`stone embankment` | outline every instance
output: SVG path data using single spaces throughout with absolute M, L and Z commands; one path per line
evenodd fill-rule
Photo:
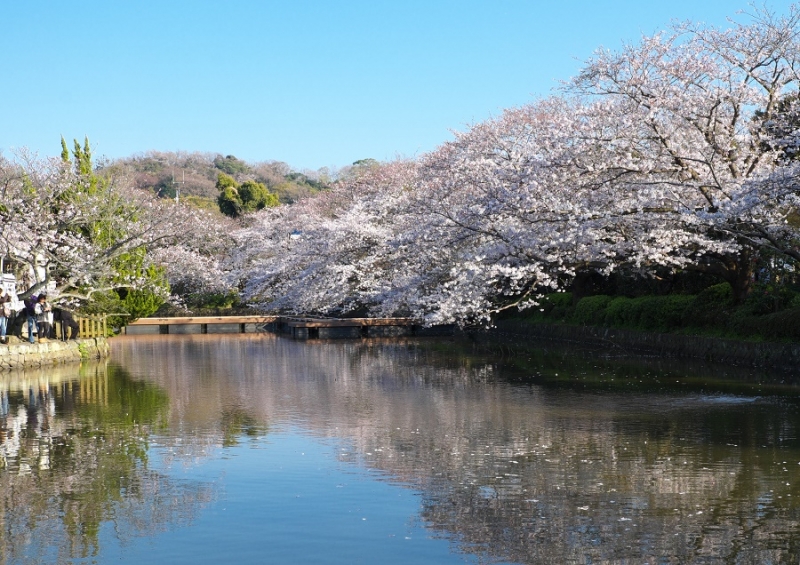
M 653 333 L 649 332 L 601 327 L 527 323 L 514 320 L 505 320 L 497 322 L 497 332 L 526 336 L 534 338 L 591 344 L 625 352 L 653 353 L 669 357 L 694 358 L 712 362 L 743 366 L 771 368 L 794 372 L 800 371 L 800 343 L 759 342 L 690 335 Z
M 31 344 L 11 338 L 13 341 L 7 345 L 0 344 L 0 371 L 28 367 L 41 367 L 73 362 L 79 362 L 84 359 L 99 359 L 109 356 L 109 346 L 105 338 L 84 338 L 66 341 L 49 340 L 45 342 Z

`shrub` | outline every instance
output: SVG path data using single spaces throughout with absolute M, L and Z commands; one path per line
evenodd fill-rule
M 691 306 L 692 316 L 686 320 L 688 326 L 701 328 L 705 327 L 720 328 L 728 328 L 730 324 L 730 311 L 733 305 L 733 292 L 729 283 L 722 283 L 708 288 L 697 295 Z
M 667 296 L 649 296 L 634 298 L 618 297 L 611 300 L 605 310 L 605 323 L 612 326 L 638 328 L 649 330 L 665 330 L 681 328 L 688 317 L 696 297 L 689 295 L 669 295 Z
M 559 293 L 555 293 L 545 296 L 543 300 L 545 300 L 549 303 L 556 307 L 568 307 L 572 305 L 573 298 L 573 294 L 570 292 L 563 292 Z
M 633 313 L 634 319 L 633 326 L 645 329 L 661 329 L 663 325 L 662 323 L 660 310 L 664 297 L 656 296 L 645 296 L 633 299 Z
M 731 285 L 725 282 L 707 288 L 697 295 L 695 302 L 695 306 L 699 308 L 708 309 L 710 306 L 715 308 L 729 306 L 733 304 L 733 293 Z
M 576 323 L 585 324 L 603 324 L 605 315 L 605 309 L 611 301 L 612 297 L 605 295 L 597 295 L 583 298 L 576 304 L 573 319 Z
M 572 306 L 573 295 L 568 291 L 563 293 L 555 293 L 544 296 L 540 301 L 538 308 L 534 308 L 545 317 L 552 318 L 563 318 L 565 313 Z
M 790 305 L 796 297 L 795 293 L 793 292 L 785 285 L 768 283 L 755 285 L 750 294 L 744 302 L 743 309 L 753 315 L 762 315 L 777 312 L 784 309 Z
M 572 307 L 572 293 L 565 292 L 546 295 L 538 300 L 539 304 L 525 309 L 522 311 L 521 315 L 526 318 L 542 320 L 543 319 L 557 320 L 562 321 L 569 316 L 568 314 Z M 514 313 L 509 313 L 510 316 L 514 317 Z
M 627 326 L 632 324 L 631 313 L 632 312 L 631 303 L 633 299 L 626 297 L 617 297 L 610 301 L 605 310 L 605 324 L 613 326 Z
M 190 294 L 186 298 L 186 304 L 191 308 L 230 308 L 239 305 L 239 296 L 236 291 L 232 290 L 226 292 L 211 292 Z
M 739 335 L 759 336 L 765 339 L 789 339 L 795 341 L 800 341 L 800 307 L 795 307 L 771 314 L 760 316 L 739 316 L 734 321 L 733 328 Z
M 549 317 L 556 320 L 563 321 L 567 319 L 571 316 L 573 309 L 573 295 L 569 292 L 561 293 L 554 295 L 556 297 L 556 304 L 549 313 Z
M 661 298 L 658 312 L 660 327 L 664 329 L 677 329 L 683 327 L 691 318 L 692 309 L 695 303 L 696 297 L 692 295 L 668 295 Z

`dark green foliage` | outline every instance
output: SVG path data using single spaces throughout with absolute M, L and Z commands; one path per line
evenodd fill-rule
M 134 320 L 140 318 L 147 317 L 154 313 L 161 305 L 164 301 L 164 299 L 150 290 L 142 289 L 144 290 L 131 290 L 126 292 L 122 304 L 124 308 L 131 316 L 128 320 Z
M 553 308 L 562 307 L 568 307 L 572 305 L 573 299 L 572 293 L 568 292 L 561 292 L 548 295 L 543 298 L 543 302 L 550 304 Z
M 730 313 L 734 306 L 734 299 L 732 287 L 729 283 L 721 283 L 707 288 L 697 295 L 692 306 L 692 314 L 688 324 L 693 327 L 704 328 L 727 328 L 730 323 Z
M 606 295 L 597 295 L 583 298 L 576 304 L 572 319 L 576 323 L 586 325 L 602 324 L 604 320 L 605 309 L 611 301 L 613 297 Z
M 118 293 L 114 291 L 105 291 L 92 294 L 90 299 L 81 306 L 79 314 L 86 316 L 97 316 L 108 315 L 107 324 L 109 328 L 125 326 L 131 320 Z
M 89 300 L 80 307 L 80 315 L 109 315 L 107 321 L 109 328 L 123 326 L 130 322 L 142 317 L 147 317 L 153 314 L 164 302 L 164 294 L 168 293 L 169 289 L 163 268 L 152 266 L 143 270 L 143 274 L 148 280 L 146 287 L 139 289 L 130 289 L 123 287 L 111 291 L 93 293 Z
M 158 181 L 153 188 L 156 195 L 160 198 L 167 198 L 174 199 L 177 195 L 175 184 L 170 177 L 164 177 Z
M 242 214 L 241 202 L 238 196 L 238 192 L 233 188 L 225 188 L 218 197 L 217 201 L 220 211 L 224 214 L 231 217 L 238 217 Z
M 540 301 L 539 307 L 534 309 L 537 315 L 548 317 L 552 319 L 560 320 L 565 318 L 571 310 L 573 299 L 573 294 L 567 291 L 562 293 L 556 293 L 544 296 Z
M 659 306 L 660 323 L 663 329 L 671 330 L 681 328 L 690 321 L 695 299 L 693 295 L 669 295 L 661 298 Z
M 796 295 L 788 286 L 781 284 L 768 283 L 764 284 L 755 285 L 744 302 L 744 308 L 750 313 L 754 315 L 761 315 L 775 313 L 788 307 Z
M 233 290 L 226 293 L 219 292 L 215 293 L 196 293 L 185 296 L 186 305 L 191 308 L 230 308 L 239 306 L 239 294 Z
M 242 214 L 241 205 L 241 201 L 239 200 L 238 193 L 235 188 L 224 188 L 218 197 L 217 201 L 220 211 L 224 214 L 231 217 L 238 217 Z
M 709 287 L 698 294 L 695 301 L 695 305 L 699 308 L 721 308 L 729 306 L 733 304 L 733 293 L 731 285 L 726 282 Z
M 637 297 L 598 295 L 581 298 L 575 306 L 570 305 L 570 293 L 551 294 L 541 299 L 539 307 L 521 316 L 533 320 L 636 329 L 647 331 L 675 331 L 772 340 L 800 340 L 800 295 L 784 285 L 759 285 L 745 304 L 735 305 L 730 284 L 722 283 L 708 287 L 698 294 L 674 294 L 663 296 L 641 296 Z
M 671 295 L 669 296 L 650 296 L 633 298 L 621 297 L 614 298 L 605 309 L 604 323 L 609 326 L 634 328 L 668 330 L 678 329 L 682 327 L 695 300 L 695 296 L 679 295 Z
M 309 178 L 308 176 L 302 173 L 292 172 L 285 175 L 285 179 L 286 181 L 300 185 L 306 185 L 310 187 L 315 191 L 320 191 L 329 187 L 323 182 Z
M 246 174 L 252 171 L 250 168 L 245 162 L 238 159 L 232 155 L 228 155 L 224 157 L 218 155 L 213 162 L 215 167 L 224 173 L 233 176 Z
M 631 305 L 632 299 L 624 296 L 614 298 L 606 307 L 604 320 L 606 325 L 617 326 L 623 326 L 630 325 L 634 322 Z
M 638 314 L 634 322 L 636 327 L 649 327 L 653 328 L 664 329 L 661 317 L 661 305 L 663 297 L 653 296 L 634 298 L 635 306 L 635 313 Z
M 737 334 L 747 336 L 755 336 L 770 340 L 789 339 L 795 341 L 800 341 L 800 307 L 795 307 L 778 312 L 762 316 L 734 316 L 731 324 L 732 328 Z

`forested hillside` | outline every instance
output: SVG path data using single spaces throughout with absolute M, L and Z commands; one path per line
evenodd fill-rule
M 239 183 L 253 181 L 263 184 L 269 192 L 276 195 L 280 203 L 291 203 L 326 188 L 331 180 L 331 174 L 327 169 L 300 172 L 292 170 L 290 166 L 280 161 L 267 161 L 256 163 L 248 163 L 233 156 L 210 153 L 165 152 L 151 151 L 146 153 L 105 163 L 101 169 L 105 172 L 132 177 L 132 181 L 137 188 L 149 191 L 162 198 L 175 198 L 178 194 L 189 203 L 208 210 L 219 211 L 218 200 L 220 191 L 217 185 L 220 173 L 227 175 Z

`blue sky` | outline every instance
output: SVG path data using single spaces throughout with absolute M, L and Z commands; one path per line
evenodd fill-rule
M 0 91 L 0 148 L 5 154 L 24 146 L 43 155 L 58 155 L 60 135 L 67 139 L 89 137 L 96 153 L 113 159 L 151 150 L 219 152 L 251 161 L 281 160 L 297 169 L 344 166 L 363 158 L 387 159 L 418 156 L 451 138 L 451 132 L 543 95 L 574 74 L 596 48 L 615 48 L 666 27 L 672 19 L 690 19 L 719 25 L 749 5 L 747 0 L 673 0 L 667 3 L 638 0 L 451 0 L 358 1 L 260 0 L 113 0 L 73 2 L 35 0 L 0 3 L 3 87 Z

